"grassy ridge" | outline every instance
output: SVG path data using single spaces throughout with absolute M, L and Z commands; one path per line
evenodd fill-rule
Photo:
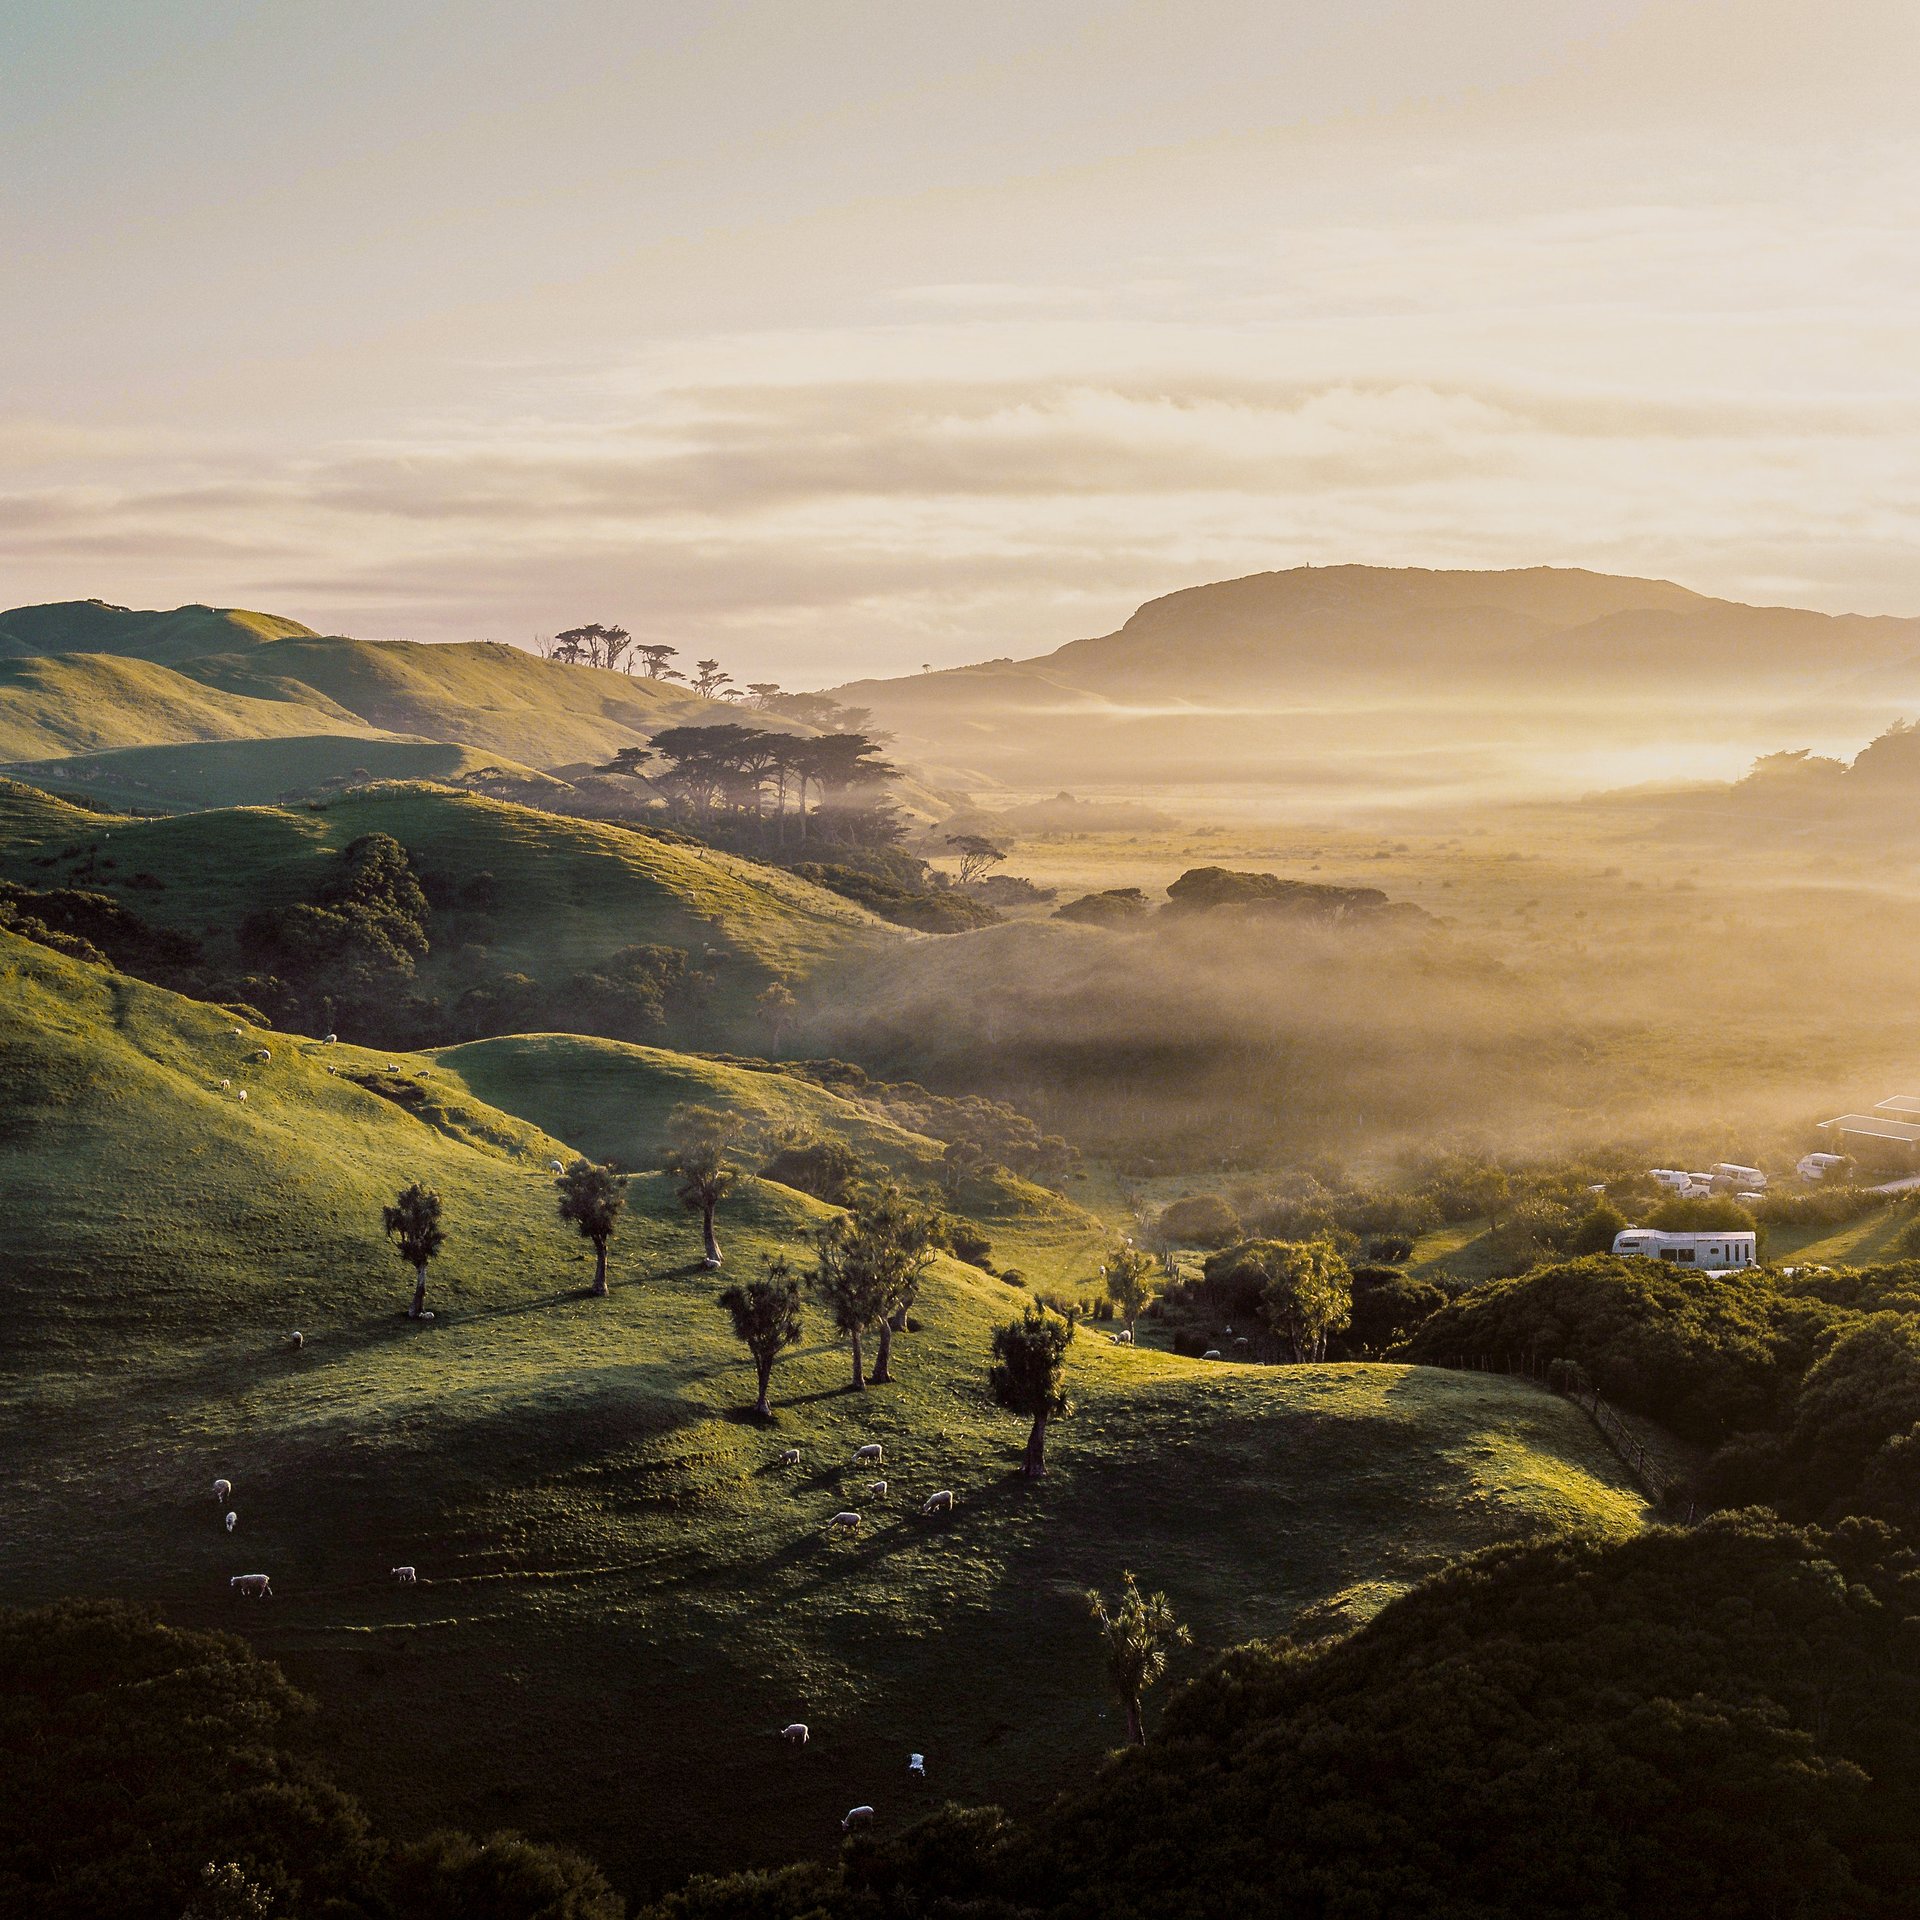
M 533 785 L 556 785 L 536 770 L 455 744 L 393 739 L 368 733 L 328 733 L 137 746 L 14 764 L 16 778 L 83 793 L 98 804 L 143 809 L 215 809 L 272 804 L 286 796 L 307 794 L 335 781 L 453 782 L 484 769 L 499 769 Z
M 593 1156 L 636 1167 L 656 1164 L 670 1110 L 684 1101 L 712 1105 L 744 1115 L 763 1142 L 781 1130 L 800 1128 L 845 1139 L 864 1158 L 881 1164 L 908 1181 L 922 1186 L 938 1178 L 943 1143 L 899 1127 L 840 1094 L 785 1075 L 749 1070 L 670 1051 L 569 1035 L 524 1035 L 490 1039 L 440 1051 L 430 1057 L 474 1097 L 561 1134 Z M 1061 1195 L 1004 1172 L 986 1180 L 969 1180 L 952 1205 L 990 1233 L 996 1265 L 1017 1267 L 1033 1285 L 1089 1288 L 1112 1234 L 1100 1219 Z
M 232 692 L 206 687 L 163 665 L 136 658 L 54 655 L 0 660 L 0 763 L 36 762 L 57 757 L 195 741 L 273 741 L 292 735 L 373 735 L 375 730 L 324 698 Z
M 28 654 L 115 654 L 161 662 L 186 660 L 284 638 L 313 636 L 310 628 L 276 615 L 191 604 L 167 611 L 125 609 L 94 599 L 20 607 L 0 611 L 0 657 Z
M 827 1845 L 847 1804 L 871 1798 L 889 1825 L 910 1811 L 905 1753 L 928 1753 L 937 1793 L 1022 1804 L 1076 1776 L 1117 1734 L 1104 1706 L 1078 1592 L 1133 1564 L 1172 1592 L 1205 1648 L 1277 1628 L 1302 1604 L 1366 1609 L 1451 1554 L 1547 1521 L 1632 1527 L 1641 1505 L 1577 1411 L 1520 1383 L 1394 1367 L 1238 1368 L 1116 1350 L 1089 1333 L 1074 1349 L 1077 1416 L 1057 1431 L 1054 1474 L 1036 1486 L 1013 1477 L 1021 1432 L 982 1391 L 987 1337 L 1018 1296 L 949 1261 L 931 1276 L 893 1388 L 856 1396 L 816 1325 L 776 1378 L 774 1434 L 740 1421 L 752 1384 L 665 1180 L 638 1179 L 606 1302 L 585 1299 L 588 1251 L 554 1219 L 544 1160 L 576 1144 L 474 1097 L 501 1057 L 396 1062 L 429 1096 L 412 1112 L 327 1067 L 384 1075 L 385 1060 L 246 1031 L 221 1014 L 0 936 L 0 1064 L 16 1094 L 0 1123 L 0 1195 L 11 1233 L 1 1284 L 1 1596 L 12 1602 L 83 1590 L 159 1600 L 179 1619 L 241 1625 L 321 1694 L 346 1772 L 401 1823 L 509 1824 L 574 1840 L 630 1884 Z M 433 1283 L 434 1324 L 404 1321 L 405 1274 L 377 1230 L 377 1205 L 413 1175 L 445 1194 L 452 1236 Z M 824 1210 L 797 1194 L 749 1180 L 724 1217 L 730 1269 L 802 1242 Z M 868 1437 L 886 1443 L 893 1500 L 872 1502 L 849 1456 Z M 278 1598 L 254 1608 L 229 1599 L 228 1574 L 270 1570 Z M 961 1494 L 951 1523 L 922 1523 L 918 1498 L 939 1485 Z M 241 1531 L 225 1536 L 207 1486 L 230 1475 Z M 851 1502 L 870 1516 L 853 1540 L 828 1538 L 826 1517 Z M 771 1736 L 796 1715 L 816 1729 L 800 1755 Z M 422 1569 L 411 1590 L 385 1577 L 402 1560 Z M 803 1450 L 797 1473 L 769 1465 L 785 1444 Z

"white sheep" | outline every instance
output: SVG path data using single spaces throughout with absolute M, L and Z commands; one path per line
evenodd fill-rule
M 862 1517 L 857 1511 L 843 1510 L 833 1516 L 829 1524 L 834 1528 L 845 1533 L 852 1533 L 858 1530 Z
M 856 1825 L 863 1826 L 871 1825 L 875 1817 L 875 1809 L 870 1805 L 861 1805 L 851 1808 L 840 1823 L 843 1832 L 850 1832 Z
M 232 1577 L 229 1587 L 243 1597 L 271 1597 L 270 1577 L 263 1573 L 250 1573 Z
M 1202 1356 L 1203 1360 L 1218 1361 L 1223 1358 L 1221 1350 L 1214 1348 L 1205 1350 Z
M 400 1069 L 399 1063 L 389 1061 L 385 1070 L 391 1073 L 398 1073 Z
M 562 1161 L 554 1159 L 549 1161 L 549 1171 L 557 1176 L 565 1172 Z
M 231 1029 L 231 1036 L 236 1039 L 242 1039 L 245 1037 L 242 1029 L 236 1026 Z
M 923 1781 L 926 1777 L 925 1755 L 916 1752 L 910 1754 L 907 1769 L 909 1775 Z
M 232 1083 L 230 1078 L 223 1078 L 219 1083 L 220 1090 L 225 1091 L 230 1090 Z
M 248 1101 L 248 1091 L 245 1089 L 240 1089 L 237 1095 L 238 1101 L 243 1104 Z
M 1123 1330 L 1109 1335 L 1111 1343 L 1117 1346 L 1131 1346 L 1133 1342 L 1133 1334 L 1129 1331 Z
M 790 1467 L 797 1466 L 800 1462 L 801 1457 L 800 1450 L 796 1447 L 789 1447 L 778 1455 L 776 1464 L 781 1467 Z
M 882 1479 L 869 1483 L 868 1490 L 869 1497 L 883 1500 L 888 1496 L 888 1480 Z
M 397 1584 L 417 1584 L 417 1571 L 414 1565 L 400 1565 L 390 1569 L 391 1576 Z
M 272 1058 L 271 1050 L 263 1047 L 254 1052 L 250 1057 L 265 1063 L 270 1063 Z
M 217 1478 L 213 1483 L 213 1496 L 217 1502 L 223 1505 L 231 1497 L 232 1489 L 232 1483 L 227 1478 Z
M 337 1044 L 338 1038 L 337 1033 L 329 1032 L 324 1038 L 323 1044 L 331 1046 Z
M 883 1464 L 884 1452 L 882 1443 L 868 1443 L 857 1448 L 853 1457 L 855 1464 Z
M 304 1333 L 300 1330 L 294 1330 L 288 1337 L 288 1346 L 293 1350 L 301 1350 L 304 1345 Z
M 809 1729 L 805 1723 L 794 1722 L 789 1724 L 781 1730 L 781 1737 L 791 1745 L 804 1747 L 807 1743 L 809 1738 Z
M 237 1525 L 237 1515 L 235 1511 L 229 1510 L 224 1517 L 224 1525 L 227 1532 L 232 1533 Z
M 952 1490 L 940 1490 L 931 1495 L 924 1504 L 922 1511 L 923 1518 L 941 1512 L 953 1512 L 957 1498 Z
M 328 1074 L 337 1076 L 339 1071 L 337 1067 L 330 1065 L 327 1068 Z

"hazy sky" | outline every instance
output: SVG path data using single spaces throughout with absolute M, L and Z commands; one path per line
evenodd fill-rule
M 516 638 L 599 617 L 795 684 L 1038 649 L 1116 625 L 1143 597 L 1199 581 L 1314 560 L 1490 566 L 1555 562 L 1663 574 L 1738 597 L 1920 613 L 1920 159 L 1911 130 L 1920 66 L 1915 0 L 838 0 L 459 0 L 18 0 L 0 12 L 0 604 L 93 595 L 133 604 L 242 603 L 367 636 Z

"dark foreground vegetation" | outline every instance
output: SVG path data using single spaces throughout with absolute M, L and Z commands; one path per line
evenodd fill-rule
M 1435 1916 L 1794 1915 L 1806 1920 L 1893 1920 L 1920 1912 L 1919 1560 L 1891 1529 L 1851 1520 L 1825 1533 L 1747 1510 L 1610 1544 L 1566 1536 L 1486 1551 L 1438 1576 L 1346 1638 L 1263 1642 L 1229 1654 L 1171 1700 L 1156 1732 L 1034 1820 L 950 1806 L 886 1841 L 855 1837 L 837 1861 L 692 1883 L 648 1911 L 663 1920 L 1074 1920 L 1099 1915 Z M 176 1632 L 119 1606 L 69 1605 L 5 1621 L 0 1733 L 12 1789 L 0 1803 L 0 1910 L 56 1916 L 406 1916 L 411 1920 L 602 1920 L 623 1906 L 585 1862 L 508 1836 L 395 1842 L 315 1772 L 301 1750 L 301 1698 L 230 1635 Z

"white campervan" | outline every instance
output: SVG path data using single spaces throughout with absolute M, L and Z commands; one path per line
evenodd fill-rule
M 1612 1250 L 1616 1256 L 1651 1258 L 1705 1272 L 1727 1271 L 1757 1264 L 1757 1236 L 1752 1230 L 1670 1231 L 1629 1227 L 1616 1235 Z

